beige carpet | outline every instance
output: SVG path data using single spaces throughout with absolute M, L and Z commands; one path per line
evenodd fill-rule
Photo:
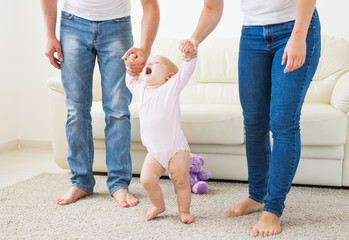
M 130 189 L 141 202 L 137 207 L 126 209 L 119 208 L 109 195 L 105 184 L 106 176 L 97 176 L 95 194 L 68 206 L 58 206 L 53 203 L 54 199 L 70 187 L 69 174 L 43 174 L 28 180 L 0 190 L 0 239 L 167 239 L 254 239 L 248 236 L 251 228 L 257 221 L 260 213 L 255 213 L 244 217 L 229 219 L 225 217 L 225 211 L 228 207 L 241 201 L 247 196 L 247 184 L 219 182 L 209 182 L 209 192 L 205 195 L 193 195 L 191 211 L 195 218 L 195 222 L 190 225 L 185 225 L 179 222 L 175 195 L 172 190 L 172 183 L 168 180 L 161 180 L 167 206 L 167 211 L 155 220 L 147 222 L 144 215 L 147 209 L 151 206 L 140 183 L 138 178 L 134 178 L 131 184 Z M 349 190 L 340 189 L 293 187 L 286 202 L 286 209 L 282 218 L 283 232 L 279 235 L 267 239 L 349 239 Z

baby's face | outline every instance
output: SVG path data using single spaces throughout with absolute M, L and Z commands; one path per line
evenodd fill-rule
M 164 84 L 168 79 L 171 73 L 169 65 L 170 65 L 169 60 L 161 56 L 157 56 L 150 58 L 145 68 L 144 77 L 145 81 L 148 86 L 158 86 Z

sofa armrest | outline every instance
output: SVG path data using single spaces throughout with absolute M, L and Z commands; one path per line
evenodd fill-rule
M 64 91 L 60 76 L 54 76 L 56 77 L 52 77 L 47 80 L 48 87 L 53 91 L 57 92 L 61 94 L 64 94 Z M 93 83 L 93 101 L 101 101 L 102 99 L 102 93 L 100 80 L 98 77 L 94 76 Z
M 349 71 L 348 71 L 339 78 L 333 90 L 331 98 L 331 105 L 345 113 L 348 112 L 349 108 Z
M 56 77 L 52 77 L 47 80 L 47 84 L 50 90 L 51 89 L 53 91 L 63 94 L 64 94 L 64 90 L 62 85 L 61 80 L 59 76 L 54 76 Z

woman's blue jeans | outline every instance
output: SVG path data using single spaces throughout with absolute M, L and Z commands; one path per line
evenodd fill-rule
M 284 209 L 284 202 L 289 191 L 300 159 L 301 143 L 299 122 L 301 110 L 307 90 L 314 75 L 319 61 L 321 44 L 320 24 L 317 12 L 315 9 L 308 31 L 306 41 L 306 59 L 304 65 L 300 68 L 288 73 L 283 72 L 286 65 L 281 65 L 285 47 L 291 35 L 294 25 L 294 21 L 278 24 L 262 26 L 243 26 L 240 44 L 239 61 L 239 87 L 240 99 L 243 110 L 246 140 L 246 150 L 248 166 L 249 198 L 260 203 L 265 203 L 264 211 L 272 213 L 280 217 Z M 271 151 L 269 135 L 271 130 L 273 138 L 273 147 Z
M 108 172 L 107 185 L 111 194 L 122 188 L 127 189 L 132 177 L 132 170 L 130 152 L 130 113 L 128 109 L 132 96 L 125 84 L 125 78 L 126 68 L 121 57 L 133 45 L 130 16 L 122 18 L 96 22 L 84 19 L 62 11 L 60 38 L 64 60 L 61 65 L 61 76 L 64 89 L 67 112 L 66 133 L 68 145 L 68 161 L 73 176 L 71 177 L 72 185 L 93 194 L 95 182 L 92 170 L 94 151 L 90 110 L 92 105 L 92 83 L 94 66 L 97 58 L 101 75 L 102 99 L 106 125 L 105 129 L 106 161 Z

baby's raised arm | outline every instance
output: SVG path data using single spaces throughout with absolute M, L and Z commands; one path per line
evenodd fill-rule
M 181 91 L 183 89 L 190 79 L 195 69 L 197 60 L 197 57 L 194 57 L 194 58 L 188 61 L 186 61 L 184 60 L 176 75 L 176 80 L 175 78 L 176 83 L 176 87 L 177 91 Z

